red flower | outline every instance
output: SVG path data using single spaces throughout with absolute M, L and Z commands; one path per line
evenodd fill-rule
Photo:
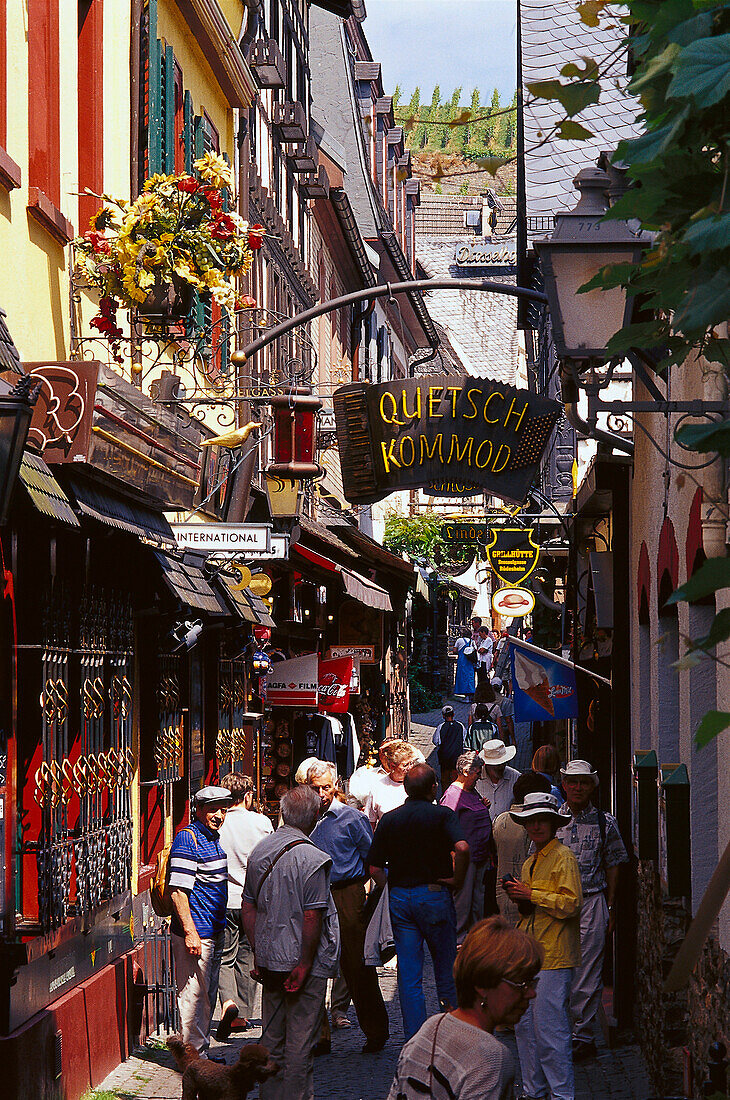
M 244 309 L 253 309 L 257 307 L 257 304 L 255 299 L 249 295 L 242 295 L 237 300 L 237 308 Z
M 111 251 L 110 241 L 102 233 L 90 230 L 84 233 L 84 238 L 89 241 L 95 253 L 100 253 L 109 255 Z
M 222 196 L 219 190 L 216 188 L 208 186 L 202 189 L 202 193 L 207 200 L 213 213 L 219 213 L 222 209 Z
M 211 238 L 223 241 L 231 238 L 236 231 L 236 226 L 232 219 L 225 213 L 220 213 L 217 216 L 211 228 Z
M 249 228 L 248 239 L 249 248 L 253 251 L 262 248 L 263 238 L 265 231 L 262 225 L 257 223 Z
M 178 180 L 177 183 L 178 190 L 188 193 L 195 193 L 199 188 L 199 183 L 193 176 L 185 176 Z

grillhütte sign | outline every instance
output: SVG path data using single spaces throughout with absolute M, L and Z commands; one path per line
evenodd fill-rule
M 467 376 L 435 375 L 375 385 L 356 383 L 340 387 L 333 396 L 345 496 L 352 503 L 372 503 L 401 488 L 426 488 L 453 484 L 453 496 L 486 491 L 517 503 L 525 499 L 562 408 L 557 401 L 495 381 Z

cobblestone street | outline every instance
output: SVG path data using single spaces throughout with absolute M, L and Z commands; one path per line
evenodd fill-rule
M 390 1019 L 390 1040 L 382 1052 L 375 1055 L 361 1055 L 363 1040 L 352 1007 L 348 1013 L 353 1025 L 349 1030 L 333 1031 L 331 1054 L 317 1059 L 315 1066 L 315 1093 L 317 1100 L 385 1100 L 403 1041 L 403 1032 L 398 1002 L 395 968 L 385 967 L 379 970 L 380 982 Z M 647 1100 L 651 1091 L 643 1062 L 636 1046 L 627 1044 L 610 1050 L 598 1035 L 598 1059 L 576 1068 L 576 1100 Z M 118 1067 L 99 1087 L 99 1091 L 107 1091 L 120 1100 L 173 1100 L 180 1095 L 180 1079 L 166 1050 L 148 1046 Z M 435 754 L 431 740 L 433 730 L 441 717 L 440 710 L 413 717 L 411 739 L 435 764 Z M 234 1060 L 242 1044 L 257 1041 L 262 1033 L 259 1028 L 235 1035 L 228 1044 L 212 1044 L 213 1049 L 225 1051 L 229 1062 Z M 433 1013 L 438 1010 L 430 960 L 426 968 L 427 1003 Z M 501 1038 L 511 1050 L 517 1067 L 516 1049 L 513 1036 L 504 1034 Z M 467 705 L 455 703 L 458 718 Z

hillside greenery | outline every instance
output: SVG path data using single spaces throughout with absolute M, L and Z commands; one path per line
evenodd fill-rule
M 462 87 L 456 88 L 449 97 L 442 99 L 440 85 L 435 85 L 430 97 L 422 95 L 418 86 L 408 102 L 402 101 L 401 88 L 397 86 L 392 99 L 396 124 L 404 127 L 406 146 L 414 152 L 441 152 L 460 155 L 466 160 L 477 160 L 490 156 L 510 158 L 516 151 L 516 91 L 510 104 L 501 104 L 499 91 L 495 88 L 489 101 L 482 101 L 480 90 L 474 89 L 466 100 L 462 98 Z

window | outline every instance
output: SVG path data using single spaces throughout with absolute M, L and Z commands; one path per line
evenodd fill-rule
M 59 21 L 58 0 L 28 0 L 28 73 L 29 186 L 40 190 L 57 209 L 60 205 L 60 123 L 59 100 L 60 71 L 59 50 Z
M 87 187 L 97 195 L 104 191 L 103 132 L 104 98 L 103 77 L 103 0 L 78 0 L 78 73 L 77 86 L 78 108 L 78 161 L 79 201 L 79 228 L 83 233 L 89 225 L 90 219 L 98 210 L 101 204 L 99 199 L 82 194 Z

